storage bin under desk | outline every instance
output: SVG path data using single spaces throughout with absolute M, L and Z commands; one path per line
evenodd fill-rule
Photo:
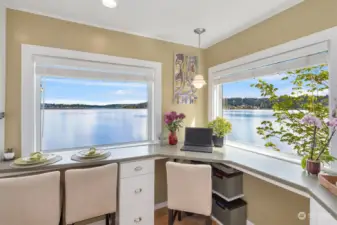
M 215 194 L 213 194 L 212 209 L 212 217 L 218 222 L 219 222 L 224 225 L 246 225 L 247 221 L 247 204 L 244 200 L 240 199 L 234 200 L 235 201 L 228 202 Z
M 212 178 L 213 192 L 224 198 L 225 200 L 230 201 L 243 197 L 243 172 L 237 170 L 228 166 L 221 164 L 212 164 Z

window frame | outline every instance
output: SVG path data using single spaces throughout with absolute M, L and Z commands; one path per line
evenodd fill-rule
M 1 50 L 0 55 L 1 53 L 0 60 L 0 109 L 0 113 L 5 112 L 5 106 L 6 84 L 6 7 L 2 4 L 4 3 L 0 3 L 0 34 L 1 32 L 0 39 L 0 48 Z M 4 149 L 5 149 L 5 118 L 1 119 L 0 120 L 0 160 Z
M 301 55 L 308 55 L 317 53 L 323 51 L 328 51 L 328 68 L 330 76 L 329 81 L 330 87 L 337 87 L 337 64 L 330 63 L 333 59 L 337 59 L 337 27 L 335 27 L 295 40 L 249 55 L 209 68 L 208 75 L 209 90 L 208 97 L 209 105 L 208 116 L 209 122 L 222 113 L 219 106 L 222 105 L 222 84 L 217 84 L 216 80 L 219 78 L 219 74 L 225 74 L 221 76 L 227 78 L 227 82 L 231 81 L 231 82 L 252 78 L 255 76 L 244 77 L 246 78 L 240 77 L 230 76 L 231 74 L 249 69 L 256 68 L 262 65 L 269 65 L 273 62 L 289 60 L 297 57 Z M 337 102 L 334 102 L 334 99 L 337 99 L 337 88 L 329 88 L 329 103 L 330 115 L 336 107 Z M 337 136 L 335 136 L 332 141 L 331 154 L 337 158 Z M 255 151 L 247 147 L 245 150 L 252 151 L 262 154 L 266 154 L 267 153 Z M 333 169 L 337 169 L 337 161 L 332 166 Z M 296 55 L 292 54 L 296 49 Z M 284 159 L 284 156 L 279 158 Z
M 158 143 L 162 128 L 161 115 L 162 106 L 161 87 L 162 65 L 158 62 L 147 61 L 99 54 L 60 49 L 22 44 L 22 66 L 21 115 L 21 152 L 22 156 L 26 156 L 33 152 L 41 150 L 40 121 L 40 84 L 41 74 L 36 74 L 36 57 L 49 57 L 66 59 L 84 61 L 89 61 L 113 65 L 126 70 L 142 73 L 146 72 L 151 79 L 147 80 L 139 81 L 147 84 L 148 88 L 148 139 L 147 143 Z M 95 76 L 96 72 L 83 74 L 75 72 L 69 76 L 65 76 L 76 78 L 103 79 L 109 81 L 123 81 L 122 75 L 118 76 L 111 76 L 112 73 L 98 73 L 99 77 Z M 122 143 L 117 145 L 141 145 L 145 143 L 143 142 Z M 133 81 L 127 79 L 124 81 L 137 82 L 137 80 Z M 49 75 L 54 77 L 54 74 Z M 117 146 L 112 144 L 110 146 Z

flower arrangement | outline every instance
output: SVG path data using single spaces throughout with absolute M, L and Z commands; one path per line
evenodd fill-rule
M 166 113 L 164 117 L 165 124 L 169 131 L 171 132 L 175 132 L 179 130 L 179 128 L 182 128 L 183 120 L 184 120 L 186 116 L 182 113 L 178 114 L 177 112 L 173 111 L 172 112 Z
M 175 132 L 179 130 L 179 128 L 182 128 L 183 121 L 186 116 L 182 113 L 178 114 L 177 112 L 173 111 L 172 112 L 166 113 L 164 117 L 164 121 L 166 126 L 170 132 L 169 139 L 169 144 L 172 145 L 176 145 L 178 141 L 178 139 Z
M 326 163 L 337 160 L 336 158 L 330 155 L 329 150 L 329 146 L 333 136 L 335 135 L 337 127 L 337 117 L 330 120 L 323 122 L 318 118 L 310 114 L 303 116 L 301 123 L 307 127 L 311 127 L 313 128 L 311 144 L 308 151 L 305 152 L 308 154 L 304 154 L 302 160 L 302 164 L 301 162 L 303 168 L 307 168 L 308 172 L 314 174 L 318 174 L 320 170 L 320 162 Z M 331 128 L 331 133 L 323 137 L 318 134 L 318 130 L 322 129 L 325 126 Z M 311 165 L 315 163 L 318 165 Z M 315 171 L 309 171 L 313 169 Z

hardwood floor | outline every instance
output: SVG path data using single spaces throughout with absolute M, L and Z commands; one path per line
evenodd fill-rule
M 183 220 L 181 221 L 176 220 L 174 224 L 175 225 L 203 225 L 205 224 L 205 220 L 204 217 L 200 216 L 193 216 L 189 217 L 183 217 Z M 160 209 L 155 212 L 155 225 L 168 225 L 168 222 L 167 209 Z M 217 224 L 213 221 L 212 225 L 216 225 Z

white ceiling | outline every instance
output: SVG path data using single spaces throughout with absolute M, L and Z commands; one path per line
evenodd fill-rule
M 71 21 L 124 32 L 182 44 L 194 46 L 198 45 L 197 37 L 193 32 L 194 28 L 201 27 L 206 28 L 207 32 L 202 37 L 202 47 L 206 48 L 241 31 L 285 10 L 303 1 L 304 0 L 119 0 L 119 4 L 117 8 L 113 9 L 106 8 L 101 4 L 101 0 L 4 0 L 7 7 Z

